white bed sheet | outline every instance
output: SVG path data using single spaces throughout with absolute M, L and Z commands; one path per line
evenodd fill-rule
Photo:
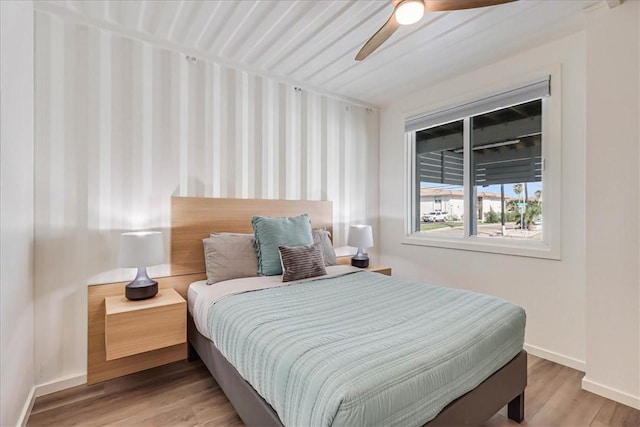
M 194 320 L 195 326 L 202 335 L 211 340 L 208 328 L 208 315 L 210 307 L 216 302 L 227 296 L 239 293 L 288 285 L 332 277 L 335 277 L 357 271 L 361 271 L 361 269 L 347 265 L 326 266 L 327 275 L 289 282 L 282 282 L 282 276 L 263 276 L 234 279 L 216 283 L 208 286 L 206 280 L 194 282 L 188 287 L 188 308 Z
M 188 310 L 193 315 L 195 303 L 197 299 L 200 292 L 204 292 L 208 286 L 206 280 L 202 280 L 200 281 L 194 282 L 189 285 L 187 296 Z

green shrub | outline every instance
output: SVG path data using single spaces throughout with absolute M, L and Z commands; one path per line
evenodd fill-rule
M 496 213 L 491 207 L 489 212 L 485 213 L 484 218 L 484 222 L 487 223 L 499 223 L 501 222 L 501 218 L 500 214 Z
M 519 220 L 520 218 L 520 214 L 518 210 L 514 210 L 516 211 L 507 211 L 505 217 L 505 221 L 508 222 L 514 222 Z

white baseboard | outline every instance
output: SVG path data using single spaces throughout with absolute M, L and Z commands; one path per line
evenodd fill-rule
M 631 407 L 640 410 L 640 396 L 634 396 L 629 394 L 595 382 L 585 377 L 582 380 L 582 389 L 593 393 Z
M 524 344 L 524 349 L 529 353 L 535 356 L 569 367 L 577 370 L 582 372 L 586 372 L 586 365 L 585 361 L 578 360 L 570 357 L 566 356 L 532 345 Z
M 75 375 L 70 375 L 47 383 L 41 384 L 35 386 L 35 396 L 37 397 L 42 396 L 73 387 L 87 383 L 87 374 L 77 374 Z
M 42 396 L 59 391 L 80 385 L 85 384 L 87 379 L 86 373 L 79 375 L 71 375 L 48 383 L 37 385 L 31 388 L 30 392 L 26 400 L 17 423 L 17 426 L 25 427 L 27 423 L 35 402 L 36 398 Z
M 632 395 L 592 381 L 585 376 L 582 380 L 582 389 L 612 400 L 631 407 L 640 410 L 640 397 Z M 586 372 L 586 362 L 582 361 L 531 345 L 525 344 L 524 349 L 529 353 L 535 356 L 566 366 L 582 372 Z
M 17 426 L 25 427 L 26 425 L 35 401 L 36 396 L 35 391 L 35 386 L 31 388 L 31 389 L 19 417 L 18 421 Z

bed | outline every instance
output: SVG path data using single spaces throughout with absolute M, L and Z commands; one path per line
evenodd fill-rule
M 282 426 L 284 418 L 286 425 L 423 425 L 416 417 L 423 416 L 428 425 L 478 425 L 507 405 L 509 418 L 519 422 L 524 418 L 524 390 L 526 386 L 526 355 L 522 349 L 523 312 L 497 299 L 464 292 L 465 297 L 473 299 L 476 308 L 467 310 L 478 315 L 469 323 L 488 322 L 480 331 L 493 329 L 491 325 L 507 325 L 494 328 L 507 337 L 499 341 L 476 344 L 477 331 L 465 337 L 464 317 L 447 322 L 460 327 L 449 336 L 439 335 L 442 342 L 454 342 L 440 357 L 442 364 L 460 362 L 460 366 L 477 367 L 480 372 L 464 371 L 455 378 L 468 379 L 458 383 L 469 390 L 448 390 L 448 373 L 434 373 L 421 366 L 433 366 L 432 352 L 420 350 L 432 346 L 444 324 L 438 324 L 440 314 L 422 319 L 423 310 L 383 313 L 367 322 L 376 331 L 346 330 L 352 336 L 344 341 L 353 347 L 356 356 L 324 342 L 321 352 L 310 357 L 319 341 L 336 335 L 336 330 L 323 336 L 322 332 L 343 324 L 358 325 L 358 317 L 341 319 L 341 313 L 356 311 L 358 297 L 347 307 L 322 306 L 319 302 L 328 299 L 326 293 L 351 292 L 352 297 L 369 293 L 367 306 L 385 307 L 384 299 L 391 289 L 403 289 L 394 294 L 406 293 L 405 305 L 425 292 L 431 292 L 416 307 L 423 307 L 440 298 L 448 304 L 458 300 L 457 291 L 415 283 L 343 267 L 343 271 L 331 273 L 334 277 L 266 288 L 255 292 L 243 292 L 208 303 L 212 310 L 203 321 L 202 310 L 195 310 L 195 291 L 189 290 L 188 338 L 191 358 L 199 355 L 246 424 Z M 261 201 L 255 200 L 177 198 L 172 199 L 172 267 L 184 275 L 204 270 L 201 239 L 212 231 L 251 232 L 252 215 L 288 216 L 306 212 L 313 218 L 314 226 L 332 227 L 333 217 L 330 202 Z M 261 307 L 280 304 L 310 313 L 318 333 L 298 329 L 301 317 L 290 323 L 278 323 L 277 334 L 252 341 L 247 338 L 260 328 L 264 319 L 254 319 L 256 323 L 226 321 L 236 315 L 248 320 Z M 372 345 L 366 352 L 377 356 L 389 351 L 388 359 L 363 362 L 387 364 L 390 368 L 379 371 L 385 387 L 378 387 L 364 371 L 357 375 L 358 352 Z M 416 334 L 416 330 L 409 330 L 410 338 L 394 344 L 394 325 L 385 325 L 385 319 L 413 318 L 433 328 L 432 334 Z M 406 355 L 392 353 L 403 343 L 413 343 L 412 361 L 405 364 L 419 374 L 407 374 L 394 369 Z M 337 369 L 350 363 L 357 368 L 344 369 L 333 377 L 321 378 L 314 382 L 314 368 L 323 364 L 335 364 Z M 384 418 L 384 412 L 398 404 L 405 405 L 402 410 L 406 417 Z M 477 356 L 457 355 L 456 348 L 471 341 Z M 264 355 L 264 361 L 247 356 L 260 340 L 265 341 L 257 354 Z M 269 342 L 281 339 L 286 343 L 271 354 L 267 351 Z M 299 378 L 310 378 L 309 385 L 292 392 L 285 399 L 282 390 L 292 390 L 304 383 Z M 499 321 L 504 315 L 520 319 L 521 327 L 513 327 L 514 322 Z M 279 361 L 293 357 L 296 368 L 283 368 Z M 284 332 L 306 338 L 287 341 Z M 305 298 L 313 302 L 306 306 L 291 303 Z M 368 344 L 358 344 L 359 337 L 372 336 Z M 334 351 L 332 357 L 323 359 L 322 352 Z M 408 404 L 417 390 L 424 394 Z M 199 287 L 203 294 L 216 286 Z M 249 323 L 247 331 L 240 329 L 239 323 Z M 297 366 L 311 365 L 310 372 Z M 462 317 L 463 308 L 452 311 Z M 229 331 L 217 325 L 231 324 Z M 482 353 L 488 362 L 479 362 Z M 368 395 L 369 400 L 352 396 Z M 333 309 L 333 315 L 321 316 Z M 420 398 L 431 401 L 429 407 Z M 272 298 L 265 305 L 262 298 Z M 288 313 L 281 308 L 277 313 Z

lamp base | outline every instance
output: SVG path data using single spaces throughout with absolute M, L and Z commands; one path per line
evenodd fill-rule
M 143 267 L 138 269 L 137 277 L 131 282 L 126 285 L 125 290 L 125 297 L 130 300 L 142 300 L 154 297 L 158 292 L 158 283 L 147 276 L 146 268 Z
M 158 292 L 158 285 L 156 281 L 151 284 L 147 284 L 143 286 L 136 286 L 134 284 L 136 282 L 132 282 L 126 285 L 125 291 L 125 295 L 127 299 L 132 300 L 142 300 L 151 298 L 155 296 Z
M 351 258 L 351 265 L 355 267 L 362 268 L 367 268 L 369 265 L 369 258 L 365 256 L 356 258 L 356 256 L 355 256 Z

